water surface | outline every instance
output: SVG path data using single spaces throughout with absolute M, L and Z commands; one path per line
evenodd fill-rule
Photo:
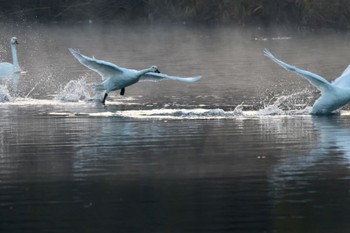
M 12 101 L 0 104 L 0 232 L 347 232 L 349 225 L 349 165 L 350 113 L 346 108 L 339 114 L 323 117 L 315 117 L 308 114 L 310 107 L 319 94 L 303 79 L 282 69 L 263 56 L 262 50 L 267 47 L 280 59 L 323 76 L 329 80 L 337 78 L 350 62 L 350 54 L 346 51 L 349 35 L 332 32 L 290 32 L 286 30 L 237 29 L 230 27 L 193 27 L 185 25 L 156 26 L 122 25 L 91 25 L 74 26 L 44 25 L 21 26 L 5 25 L 0 35 L 2 59 L 10 59 L 7 43 L 9 35 L 16 35 L 20 43 L 18 51 L 21 64 L 26 73 L 21 75 L 17 90 L 10 89 Z M 193 85 L 166 81 L 155 83 L 140 83 L 126 89 L 126 97 L 120 97 L 117 92 L 109 98 L 105 107 L 88 99 L 92 98 L 91 84 L 101 82 L 100 77 L 79 64 L 68 52 L 67 47 L 76 48 L 88 55 L 114 62 L 121 66 L 138 69 L 156 65 L 164 73 L 184 76 L 203 75 L 203 79 Z

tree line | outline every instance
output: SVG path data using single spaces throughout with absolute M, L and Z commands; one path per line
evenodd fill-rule
M 37 21 L 41 22 L 54 21 L 80 21 L 89 20 L 112 21 L 116 20 L 125 21 L 137 21 L 139 20 L 152 22 L 157 21 L 166 21 L 173 22 L 181 21 L 201 23 L 234 23 L 243 25 L 248 24 L 260 24 L 264 25 L 279 24 L 289 24 L 308 27 L 324 27 L 349 28 L 350 22 L 350 1 L 346 0 L 232 0 L 88 0 L 84 1 L 78 0 L 12 0 L 10 1 L 0 0 L 0 21 L 9 20 Z

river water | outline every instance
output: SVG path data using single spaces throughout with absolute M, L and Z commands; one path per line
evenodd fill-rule
M 289 63 L 314 72 L 330 80 L 340 75 L 350 62 L 350 54 L 347 50 L 350 35 L 345 33 L 290 31 L 281 28 L 273 30 L 254 28 L 210 27 L 181 25 L 100 25 L 82 24 L 73 26 L 51 25 L 2 25 L 0 55 L 2 60 L 10 60 L 9 39 L 13 34 L 19 39 L 18 56 L 23 70 L 16 88 L 9 85 L 1 86 L 0 94 L 6 94 L 8 89 L 11 101 L 0 103 L 0 232 L 309 232 L 348 232 L 350 213 L 350 112 L 346 107 L 338 114 L 320 117 L 308 115 L 310 107 L 319 94 L 310 84 L 298 76 L 279 67 L 263 55 L 263 49 L 268 48 L 279 58 Z M 78 49 L 84 54 L 107 60 L 128 68 L 141 69 L 156 64 L 162 73 L 183 76 L 203 75 L 197 83 L 187 84 L 170 81 L 139 83 L 127 88 L 125 97 L 111 95 L 105 107 L 90 99 L 97 98 L 91 90 L 91 85 L 100 82 L 101 78 L 81 65 L 68 51 L 69 46 Z

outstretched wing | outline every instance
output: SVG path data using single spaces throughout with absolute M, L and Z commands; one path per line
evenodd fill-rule
M 103 79 L 104 80 L 110 77 L 118 75 L 118 74 L 123 73 L 123 69 L 112 63 L 101 60 L 98 60 L 94 58 L 91 58 L 82 54 L 76 50 L 69 48 L 69 50 L 72 54 L 79 62 L 85 66 L 101 75 Z
M 339 77 L 335 80 L 334 80 L 332 84 L 335 86 L 341 87 L 344 88 L 350 88 L 350 64 L 344 71 L 340 77 Z
M 161 80 L 163 79 L 167 79 L 177 81 L 190 83 L 198 81 L 200 78 L 201 80 L 201 76 L 187 77 L 183 77 L 171 76 L 161 73 L 148 72 L 140 77 L 140 81 L 152 81 L 156 82 Z
M 300 69 L 296 67 L 283 62 L 279 60 L 272 55 L 269 50 L 265 49 L 264 51 L 264 55 L 268 57 L 273 61 L 287 70 L 294 72 L 305 78 L 307 80 L 318 89 L 323 93 L 329 91 L 330 91 L 334 88 L 332 86 L 327 80 L 320 76 L 305 70 Z

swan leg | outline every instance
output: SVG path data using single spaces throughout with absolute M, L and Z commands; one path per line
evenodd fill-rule
M 120 92 L 120 95 L 124 95 L 125 93 L 125 88 L 122 88 Z
M 106 92 L 102 101 L 102 104 L 105 105 L 105 101 L 108 95 L 108 93 Z

